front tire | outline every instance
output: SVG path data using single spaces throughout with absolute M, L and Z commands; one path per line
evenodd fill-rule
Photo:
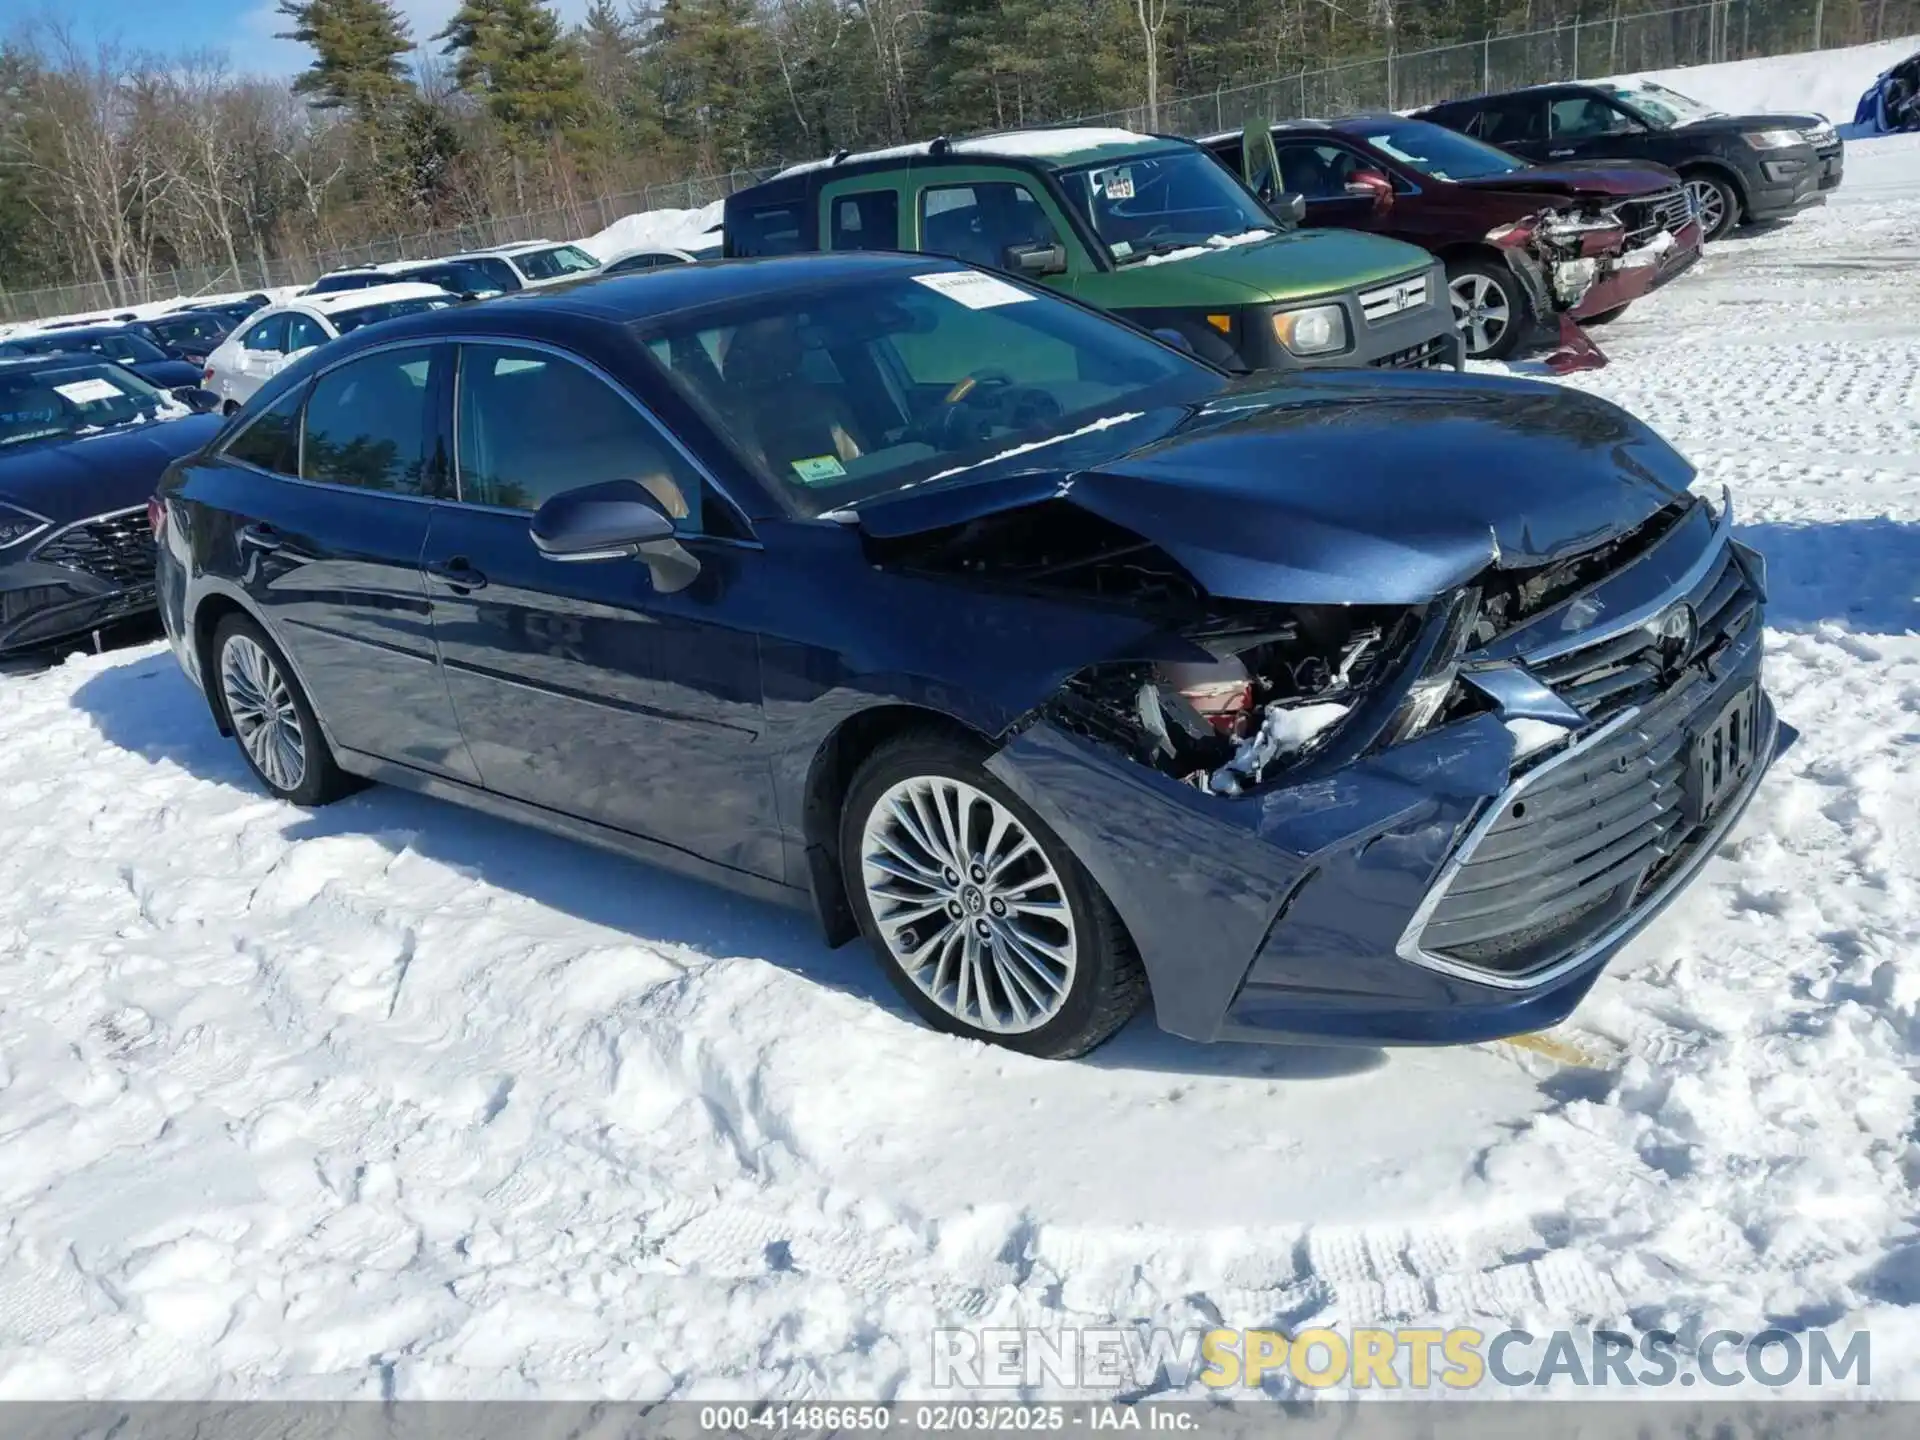
M 1716 174 L 1705 171 L 1696 171 L 1683 177 L 1686 191 L 1693 200 L 1704 240 L 1708 242 L 1720 240 L 1733 229 L 1740 219 L 1741 207 L 1739 196 L 1730 183 Z
M 1516 353 L 1531 322 L 1530 307 L 1518 279 L 1504 263 L 1478 260 L 1460 260 L 1448 264 L 1449 287 L 1455 318 L 1469 360 L 1504 361 Z
M 1044 1058 L 1076 1058 L 1106 1040 L 1136 1012 L 1147 990 L 1144 970 L 1116 912 L 1070 850 L 1045 822 L 982 765 L 977 750 L 942 736 L 909 735 L 880 746 L 857 771 L 841 814 L 840 851 L 847 893 L 859 925 L 895 988 L 932 1028 Z
M 280 799 L 306 807 L 322 806 L 358 788 L 358 782 L 338 768 L 310 703 L 277 646 L 253 619 L 232 613 L 219 623 L 212 643 L 213 673 L 223 711 L 249 768 L 266 789 Z

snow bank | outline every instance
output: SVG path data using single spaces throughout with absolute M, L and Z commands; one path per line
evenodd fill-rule
M 638 249 L 661 248 L 691 251 L 717 243 L 723 202 L 715 202 L 699 209 L 666 208 L 626 215 L 596 234 L 574 242 L 603 262 Z
M 1881 72 L 1920 49 L 1920 36 L 1910 36 L 1872 44 L 1798 54 L 1641 73 L 1614 79 L 1649 79 L 1730 114 L 1778 111 L 1821 113 L 1836 124 L 1851 122 L 1860 96 Z

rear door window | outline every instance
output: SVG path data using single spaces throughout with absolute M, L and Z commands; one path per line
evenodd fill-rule
M 743 207 L 736 215 L 729 238 L 733 254 L 743 257 L 768 256 L 800 253 L 805 247 L 803 201 L 797 199 L 790 202 L 772 203 L 750 208 Z
M 287 333 L 285 347 L 290 354 L 325 344 L 330 337 L 317 321 L 306 315 L 295 314 L 288 317 Z
M 302 423 L 300 474 L 304 479 L 415 496 L 442 496 L 452 493 L 444 482 L 447 466 L 437 415 L 440 369 L 451 353 L 447 348 L 425 346 L 379 351 L 343 365 L 315 379 Z
M 274 473 L 292 476 L 299 475 L 299 425 L 301 404 L 306 393 L 305 386 L 297 386 L 245 424 L 223 448 L 223 453 L 234 459 Z
M 826 201 L 829 214 L 829 246 L 835 250 L 894 250 L 899 248 L 899 196 L 896 190 L 883 189 L 834 195 Z
M 267 318 L 250 327 L 242 338 L 242 347 L 250 351 L 265 353 L 285 353 L 289 319 L 284 313 Z

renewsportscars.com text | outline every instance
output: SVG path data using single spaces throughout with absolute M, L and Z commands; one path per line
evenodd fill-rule
M 958 1328 L 933 1331 L 930 1380 L 934 1389 L 1122 1392 L 1199 1385 L 1213 1391 L 1259 1391 L 1277 1387 L 1363 1391 L 1587 1388 L 1626 1390 L 1677 1388 L 1868 1386 L 1871 1380 L 1870 1333 L 1711 1330 L 1685 1341 L 1675 1332 L 1481 1330 L 1473 1327 L 1307 1328 L 1291 1334 L 1259 1329 L 1173 1332 L 1112 1327 L 1071 1329 Z

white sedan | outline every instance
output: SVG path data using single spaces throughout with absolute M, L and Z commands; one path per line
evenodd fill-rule
M 257 312 L 223 341 L 207 358 L 203 384 L 221 397 L 223 412 L 233 413 L 278 372 L 313 349 L 362 326 L 455 303 L 455 297 L 437 286 L 418 283 L 396 283 L 328 294 L 304 296 Z

